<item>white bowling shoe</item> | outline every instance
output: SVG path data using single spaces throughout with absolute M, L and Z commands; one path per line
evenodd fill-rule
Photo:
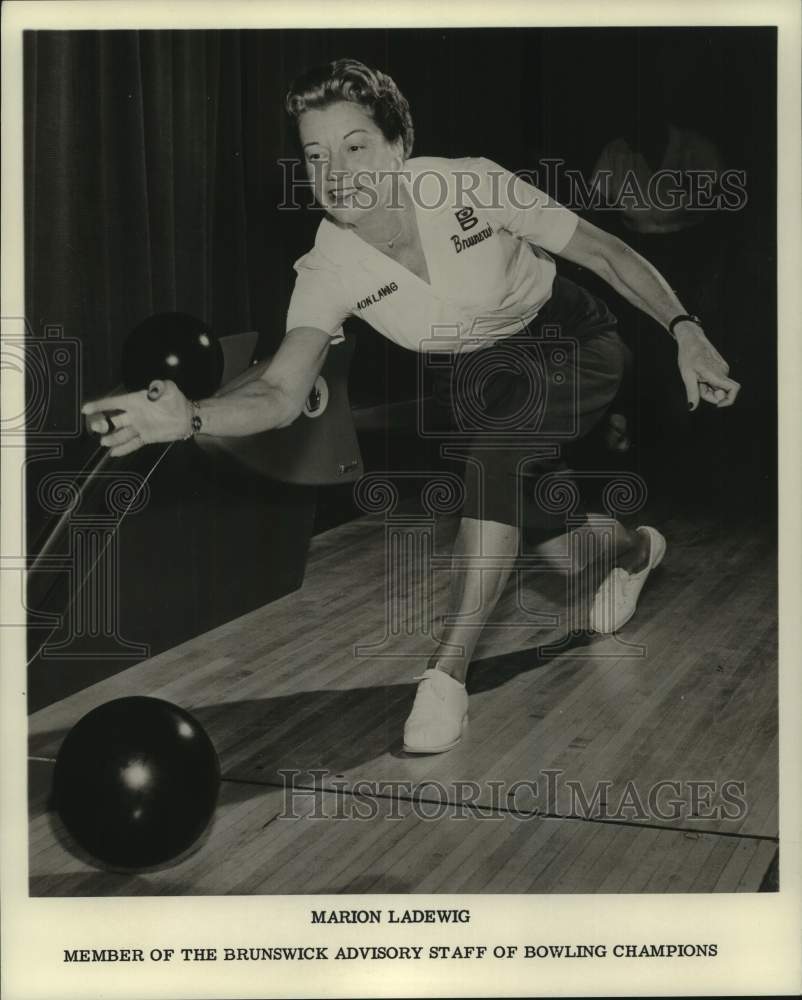
M 422 676 L 414 678 L 420 681 L 413 706 L 404 728 L 404 751 L 410 753 L 440 753 L 451 749 L 461 740 L 468 713 L 468 696 L 464 685 L 444 672 L 428 668 Z
M 614 568 L 597 589 L 590 611 L 589 622 L 590 628 L 598 633 L 609 634 L 614 633 L 624 626 L 634 615 L 639 597 L 650 572 L 660 564 L 666 552 L 666 540 L 655 528 L 644 526 L 637 529 L 648 533 L 651 543 L 648 563 L 644 569 L 636 573 L 631 573 L 620 567 Z

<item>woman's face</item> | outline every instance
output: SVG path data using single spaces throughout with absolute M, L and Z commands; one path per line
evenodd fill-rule
M 318 203 L 340 222 L 354 224 L 374 208 L 388 204 L 392 190 L 392 173 L 399 170 L 403 163 L 403 145 L 401 139 L 389 144 L 368 111 L 351 102 L 339 102 L 322 109 L 309 109 L 301 115 L 298 125 L 306 166 Z

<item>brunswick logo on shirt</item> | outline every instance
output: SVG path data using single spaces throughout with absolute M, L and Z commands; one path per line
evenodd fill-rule
M 478 223 L 478 219 L 475 214 L 475 210 L 471 207 L 466 207 L 454 212 L 455 216 L 463 232 L 474 228 Z
M 376 290 L 365 298 L 357 301 L 356 306 L 357 310 L 362 310 L 372 305 L 377 304 L 380 300 L 398 290 L 397 282 L 393 281 Z
M 450 238 L 453 246 L 456 253 L 460 253 L 464 250 L 469 248 L 487 239 L 493 235 L 492 227 L 489 223 L 485 228 L 467 237 L 461 237 L 453 234 Z

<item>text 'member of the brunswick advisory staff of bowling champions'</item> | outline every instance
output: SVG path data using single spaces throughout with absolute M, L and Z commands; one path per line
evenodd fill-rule
M 575 361 L 562 380 L 551 378 L 537 427 L 520 426 L 520 446 L 482 449 L 482 427 L 475 433 L 475 459 L 483 464 L 483 491 L 467 480 L 455 549 L 460 568 L 451 572 L 449 609 L 455 622 L 471 621 L 446 627 L 442 643 L 462 649 L 461 655 L 433 656 L 421 678 L 404 731 L 404 750 L 413 753 L 446 752 L 459 742 L 469 713 L 465 679 L 479 635 L 507 581 L 523 532 L 530 547 L 546 556 L 564 543 L 565 519 L 534 500 L 538 475 L 566 467 L 564 459 L 537 460 L 551 432 L 573 419 L 577 439 L 586 436 L 607 414 L 625 373 L 626 351 L 608 306 L 577 284 L 557 276 L 552 254 L 591 270 L 628 301 L 657 321 L 676 342 L 678 371 L 666 371 L 666 378 L 682 378 L 689 406 L 731 407 L 740 388 L 697 317 L 690 314 L 655 268 L 619 239 L 594 226 L 500 166 L 484 158 L 412 157 L 414 130 L 409 105 L 389 75 L 354 60 L 340 59 L 309 71 L 293 83 L 285 104 L 295 123 L 315 198 L 326 213 L 318 228 L 314 247 L 298 260 L 284 339 L 274 357 L 205 399 L 188 400 L 172 381 L 156 380 L 145 390 L 87 403 L 83 411 L 113 456 L 122 456 L 149 443 L 181 440 L 195 435 L 242 436 L 287 426 L 299 417 L 329 350 L 343 339 L 343 321 L 356 314 L 379 333 L 411 351 L 435 350 L 449 361 L 436 372 L 455 421 L 467 406 L 474 420 L 480 405 L 489 431 L 511 426 L 532 408 L 531 358 L 547 324 L 577 344 Z M 652 527 L 629 528 L 589 511 L 576 532 L 611 538 L 610 568 L 591 601 L 589 626 L 597 631 L 614 632 L 631 618 L 647 576 L 666 554 L 666 539 Z M 527 502 L 520 511 L 518 472 L 527 468 Z M 526 431 L 539 447 L 527 466 Z M 511 371 L 510 357 L 520 358 L 520 376 Z

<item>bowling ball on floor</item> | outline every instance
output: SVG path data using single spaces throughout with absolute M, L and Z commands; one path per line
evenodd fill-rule
M 54 804 L 66 828 L 82 848 L 106 866 L 128 869 L 148 868 L 178 857 L 201 836 L 213 816 L 221 782 L 218 756 L 205 730 L 190 713 L 164 700 L 139 696 L 116 699 L 96 708 L 80 719 L 67 735 L 57 756 L 53 780 Z
M 146 319 L 130 332 L 123 345 L 121 364 L 122 381 L 129 392 L 146 389 L 154 379 L 172 380 L 188 399 L 197 400 L 207 398 L 215 393 L 220 386 L 223 374 L 224 356 L 219 340 L 204 322 L 188 314 L 174 312 L 157 314 Z

